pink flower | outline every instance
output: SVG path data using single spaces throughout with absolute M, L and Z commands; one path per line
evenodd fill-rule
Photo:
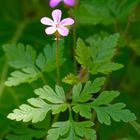
M 52 16 L 53 20 L 51 20 L 51 19 L 47 17 L 43 17 L 41 20 L 41 22 L 42 24 L 51 26 L 52 27 L 47 27 L 45 30 L 46 34 L 50 35 L 56 33 L 54 32 L 58 32 L 60 35 L 64 36 L 67 36 L 69 33 L 69 29 L 65 26 L 68 26 L 74 24 L 74 20 L 71 18 L 66 18 L 61 21 L 61 18 L 62 14 L 61 10 L 57 9 L 52 12 Z
M 62 1 L 67 5 L 70 6 L 74 6 L 75 4 L 75 0 L 54 0 L 50 0 L 50 5 L 53 9 L 55 7 Z

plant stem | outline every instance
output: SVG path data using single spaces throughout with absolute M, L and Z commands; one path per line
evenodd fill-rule
M 6 61 L 2 72 L 0 84 L 0 97 L 1 97 L 4 90 L 5 85 L 4 84 L 5 81 L 8 73 L 8 67 L 9 69 L 8 64 Z
M 59 36 L 60 35 L 56 34 L 56 70 L 57 80 L 57 84 L 60 85 L 60 76 L 59 63 Z M 61 114 L 56 114 L 53 119 L 52 122 L 53 123 L 57 121 L 60 115 Z
M 91 118 L 92 122 L 95 122 L 96 116 L 96 112 L 94 110 L 92 113 L 92 120 Z
M 68 107 L 69 111 L 69 120 L 72 121 L 73 119 L 71 108 L 70 104 Z
M 60 114 L 56 114 L 53 119 L 52 122 L 52 124 L 56 122 L 59 118 Z
M 56 70 L 57 80 L 57 84 L 60 85 L 60 76 L 59 63 L 59 36 L 60 35 L 56 34 Z M 56 122 L 58 119 L 60 114 L 58 114 L 54 116 L 52 123 Z
M 42 80 L 45 85 L 49 84 L 48 83 L 43 74 L 42 72 L 40 75 Z
M 133 127 L 140 136 L 140 124 L 139 124 L 135 121 L 131 121 L 133 122 L 129 122 Z
M 57 84 L 60 85 L 60 76 L 59 63 L 59 37 L 60 36 L 56 35 L 56 70 L 57 80 Z

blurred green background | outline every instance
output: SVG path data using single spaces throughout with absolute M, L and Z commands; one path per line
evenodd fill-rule
M 105 34 L 112 34 L 118 31 L 121 35 L 120 40 L 118 47 L 117 55 L 114 59 L 123 64 L 124 64 L 124 68 L 118 71 L 114 72 L 110 75 L 108 77 L 107 89 L 116 89 L 120 90 L 121 94 L 117 100 L 126 103 L 128 108 L 137 115 L 137 122 L 140 123 L 140 89 L 139 91 L 140 83 L 140 0 L 81 0 L 79 5 L 71 10 L 74 14 L 77 24 L 77 37 L 84 39 L 96 34 L 104 35 Z M 33 46 L 39 53 L 45 45 L 52 42 L 54 38 L 49 36 L 45 35 L 44 28 L 40 22 L 41 17 L 46 16 L 50 17 L 52 10 L 49 6 L 49 0 L 0 0 L 0 139 L 16 140 L 24 140 L 41 139 L 46 135 L 46 131 L 43 130 L 49 126 L 49 122 L 46 118 L 46 127 L 43 122 L 43 124 L 37 124 L 33 126 L 29 124 L 16 123 L 7 119 L 6 120 L 6 115 L 14 108 L 25 102 L 29 98 L 34 96 L 33 91 L 34 87 L 39 87 L 42 83 L 38 83 L 37 86 L 33 83 L 32 85 L 24 84 L 17 87 L 5 87 L 4 82 L 7 78 L 9 74 L 12 69 L 8 66 L 6 58 L 4 53 L 2 49 L 2 44 L 12 43 L 16 43 L 21 42 L 25 44 L 29 44 Z M 99 140 L 140 140 L 140 135 L 130 123 L 126 124 L 122 123 L 112 123 L 112 126 L 97 125 L 97 134 Z M 71 56 L 68 58 L 72 58 L 72 42 L 71 44 L 72 37 L 71 33 L 70 36 L 65 38 L 65 56 Z M 68 15 L 68 9 L 62 4 L 56 7 L 62 9 L 64 18 Z M 22 137 L 15 136 L 15 131 L 18 135 L 22 135 Z M 71 63 L 72 59 L 69 60 Z

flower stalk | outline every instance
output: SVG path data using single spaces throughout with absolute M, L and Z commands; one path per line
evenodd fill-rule
M 60 75 L 59 62 L 59 34 L 56 34 L 56 70 L 57 80 L 57 84 L 60 85 Z

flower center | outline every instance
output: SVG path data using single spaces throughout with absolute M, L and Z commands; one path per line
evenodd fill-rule
M 60 27 L 59 24 L 56 24 L 56 28 L 59 28 Z

